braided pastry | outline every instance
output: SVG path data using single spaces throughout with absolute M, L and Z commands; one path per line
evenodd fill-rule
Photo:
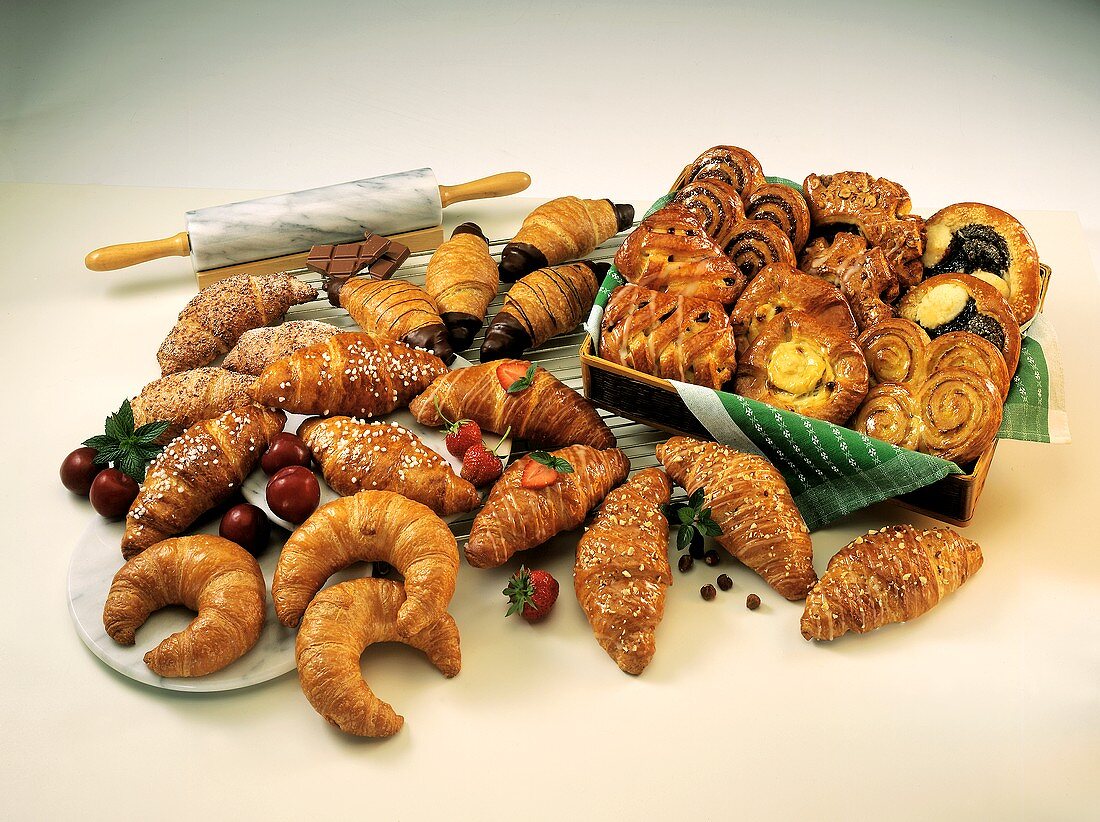
M 351 277 L 339 290 L 339 301 L 363 331 L 429 351 L 448 364 L 455 358 L 444 324 L 433 301 L 423 289 L 406 280 L 379 280 L 369 276 Z
M 747 279 L 751 279 L 764 267 L 773 263 L 785 263 L 793 267 L 797 267 L 797 259 L 792 245 L 785 232 L 774 223 L 767 220 L 746 219 L 735 226 L 733 234 L 724 248 L 724 252 Z
M 743 200 L 757 187 L 765 184 L 766 180 L 759 162 L 751 153 L 743 148 L 721 145 L 710 148 L 698 156 L 695 161 L 684 169 L 672 187 L 671 191 L 676 191 L 697 180 L 716 180 L 732 187 Z
M 483 325 L 488 307 L 498 290 L 499 276 L 497 265 L 489 252 L 488 240 L 475 223 L 463 223 L 454 229 L 450 239 L 440 245 L 432 255 L 425 272 L 425 291 L 434 302 L 446 327 L 455 349 L 459 351 L 465 350 Z
M 711 239 L 723 248 L 732 236 L 734 225 L 745 218 L 745 207 L 741 198 L 733 188 L 717 179 L 702 179 L 687 184 L 678 190 L 672 198 L 670 204 L 682 206 L 692 213 Z
M 805 245 L 809 235 L 811 222 L 809 210 L 805 200 L 797 190 L 788 185 L 776 183 L 767 183 L 756 188 L 750 193 L 744 205 L 746 218 L 752 220 L 764 220 L 772 222 L 787 234 L 796 253 L 800 252 Z
M 948 594 L 956 590 L 981 568 L 983 559 L 980 547 L 947 527 L 921 531 L 910 525 L 894 525 L 858 537 L 833 556 L 824 575 L 807 598 L 801 622 L 801 633 L 806 639 L 832 640 L 850 631 L 865 633 L 890 623 L 911 621 L 932 609 Z
M 896 315 L 889 302 L 896 298 L 900 290 L 898 280 L 889 267 L 880 249 L 868 248 L 865 240 L 857 235 L 841 232 L 836 234 L 831 243 L 823 238 L 814 239 L 804 248 L 800 266 L 806 273 L 819 277 L 837 286 L 849 304 L 858 326 L 861 330 L 880 323 Z

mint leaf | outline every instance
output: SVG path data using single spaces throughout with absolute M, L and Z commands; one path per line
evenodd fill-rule
M 705 499 L 705 488 L 699 488 L 691 495 L 688 501 L 688 505 L 692 508 L 697 509 L 702 505 Z
M 574 473 L 574 469 L 568 461 L 544 451 L 529 452 L 528 456 L 534 461 L 538 463 L 552 468 L 559 473 Z
M 518 393 L 530 387 L 533 383 L 537 367 L 537 363 L 532 362 L 524 376 L 512 383 L 507 390 L 508 394 Z
M 677 549 L 681 551 L 687 549 L 690 545 L 694 530 L 692 526 L 688 525 L 680 526 L 677 536 Z
M 139 440 L 150 441 L 158 439 L 168 430 L 170 423 L 167 421 L 157 421 L 144 424 L 134 431 L 134 437 Z
M 688 507 L 685 507 L 678 510 L 677 514 L 679 521 L 682 525 L 688 525 L 692 524 L 695 518 L 695 514 L 694 510 Z

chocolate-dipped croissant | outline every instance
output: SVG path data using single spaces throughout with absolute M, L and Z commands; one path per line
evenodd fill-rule
M 454 353 L 444 324 L 433 301 L 422 288 L 406 280 L 378 280 L 363 275 L 352 278 L 341 287 L 339 294 L 340 303 L 364 331 L 430 351 L 446 363 L 453 362 Z
M 498 267 L 489 252 L 488 240 L 476 224 L 467 222 L 456 227 L 450 239 L 439 246 L 428 263 L 425 274 L 425 290 L 434 301 L 456 350 L 461 351 L 467 349 L 484 322 L 487 309 L 499 286 Z

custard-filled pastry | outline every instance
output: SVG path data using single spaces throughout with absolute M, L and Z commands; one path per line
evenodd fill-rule
M 516 366 L 521 373 L 529 370 L 531 362 L 506 360 L 457 369 L 441 376 L 410 403 L 409 409 L 420 424 L 437 428 L 447 420 L 470 419 L 477 423 L 481 429 L 503 435 L 506 431 L 536 447 L 553 448 L 574 444 L 585 444 L 601 450 L 615 445 L 614 436 L 591 403 L 541 367 L 536 367 L 529 387 L 510 391 L 503 385 L 499 374 Z
M 581 444 L 550 452 L 551 457 L 567 462 L 572 471 L 558 473 L 557 479 L 548 486 L 535 488 L 525 487 L 523 476 L 532 457 L 526 455 L 508 467 L 493 487 L 485 504 L 473 522 L 465 556 L 470 565 L 477 568 L 497 567 L 508 561 L 515 553 L 537 547 L 557 534 L 580 526 L 589 512 L 604 499 L 611 489 L 624 480 L 629 470 L 629 460 L 620 449 L 597 450 Z
M 714 301 L 726 306 L 732 305 L 745 285 L 746 277 L 725 254 L 722 247 L 710 238 L 694 213 L 679 205 L 668 205 L 650 215 L 629 235 L 616 254 L 615 266 L 627 281 L 651 289 Z
M 757 338 L 766 324 L 774 317 L 786 311 L 797 310 L 812 317 L 824 326 L 835 329 L 852 338 L 857 334 L 856 324 L 850 308 L 837 288 L 820 278 L 808 275 L 785 263 L 775 263 L 765 267 L 749 282 L 730 314 L 730 320 L 737 343 L 737 352 L 740 357 Z
M 800 263 L 801 270 L 813 276 L 819 277 L 839 288 L 850 307 L 859 329 L 863 330 L 894 317 L 896 312 L 890 304 L 901 292 L 898 280 L 890 269 L 880 248 L 869 248 L 861 236 L 840 231 L 831 242 L 823 238 L 816 238 L 805 247 Z
M 350 496 L 364 490 L 393 491 L 426 506 L 440 517 L 473 510 L 480 502 L 480 496 L 473 485 L 455 474 L 448 462 L 434 451 L 424 446 L 417 436 L 396 423 L 367 423 L 344 416 L 324 418 L 310 418 L 302 423 L 298 432 L 322 470 L 326 482 L 341 496 Z
M 484 322 L 489 304 L 496 295 L 499 285 L 499 275 L 496 263 L 489 252 L 488 240 L 476 224 L 467 222 L 456 227 L 449 240 L 441 244 L 432 255 L 425 272 L 425 290 L 434 302 L 447 329 L 455 350 L 460 351 L 467 349 Z
M 353 496 L 339 498 L 322 506 L 294 531 L 281 551 L 272 584 L 272 596 L 279 621 L 290 628 L 296 626 L 310 602 L 332 574 L 359 561 L 385 562 L 393 566 L 402 574 L 407 597 L 396 617 L 398 632 L 407 637 L 417 633 L 444 615 L 454 593 L 459 560 L 456 541 L 448 526 L 426 506 L 398 494 L 386 491 L 363 491 Z
M 347 733 L 367 737 L 390 737 L 401 729 L 405 720 L 387 703 L 378 698 L 364 680 L 361 672 L 360 659 L 367 646 L 381 642 L 400 642 L 423 652 L 435 668 L 449 678 L 458 674 L 461 667 L 460 636 L 453 618 L 445 613 L 423 631 L 410 636 L 400 633 L 397 616 L 405 606 L 405 592 L 400 583 L 382 579 L 354 579 L 331 587 L 319 593 L 306 612 L 296 638 L 296 662 L 301 688 L 314 709 L 331 724 Z
M 687 184 L 675 192 L 669 204 L 681 206 L 691 212 L 707 234 L 722 249 L 732 236 L 734 225 L 745 218 L 745 205 L 735 189 L 718 179 L 701 179 Z
M 629 284 L 616 289 L 612 294 L 603 315 L 599 354 L 603 359 L 655 376 L 720 389 L 733 378 L 736 362 L 736 346 L 732 328 L 721 305 L 714 302 L 659 292 Z
M 767 183 L 754 189 L 745 201 L 745 216 L 751 220 L 764 220 L 772 222 L 787 234 L 796 254 L 805 246 L 809 235 L 811 224 L 809 209 L 803 196 L 793 187 L 779 183 Z
M 481 361 L 520 357 L 528 348 L 537 348 L 555 336 L 574 330 L 590 312 L 603 277 L 609 267 L 606 263 L 594 263 L 587 260 L 538 270 L 524 276 L 509 289 L 500 310 L 491 321 L 480 350 Z
M 868 370 L 863 354 L 853 338 L 845 332 L 825 326 L 800 310 L 792 310 L 779 315 L 764 326 L 756 340 L 739 361 L 735 392 L 782 409 L 842 425 L 860 404 L 868 391 Z
M 655 452 L 671 479 L 690 494 L 704 489 L 705 507 L 712 508 L 712 518 L 722 531 L 717 540 L 729 553 L 760 575 L 771 587 L 789 600 L 802 600 L 817 582 L 809 533 L 782 476 L 766 459 L 755 455 L 743 453 L 724 445 L 677 436 L 658 446 Z
M 438 357 L 380 336 L 364 333 L 344 333 L 333 336 L 326 342 L 300 349 L 287 358 L 274 362 L 266 368 L 249 390 L 257 402 L 296 413 L 326 416 L 343 415 L 367 418 L 385 414 L 406 405 L 435 379 L 447 373 L 447 368 Z
M 673 582 L 668 556 L 668 522 L 661 507 L 669 501 L 671 488 L 668 478 L 660 468 L 649 468 L 639 472 L 608 495 L 594 521 L 579 541 L 574 571 L 574 586 L 578 601 L 585 612 L 598 642 L 625 673 L 638 675 L 647 667 L 655 652 L 655 632 L 664 614 L 666 590 Z
M 245 332 L 223 361 L 223 367 L 235 372 L 257 376 L 271 363 L 289 356 L 302 348 L 325 342 L 337 333 L 341 333 L 341 329 L 328 323 L 310 320 L 285 322 L 277 326 L 258 328 Z
M 367 276 L 356 276 L 348 280 L 339 290 L 339 301 L 363 331 L 429 351 L 448 364 L 454 359 L 454 353 L 444 324 L 433 301 L 422 288 L 406 280 L 380 280 Z
M 143 484 L 127 515 L 121 547 L 124 558 L 129 559 L 165 538 L 181 533 L 201 515 L 232 495 L 249 475 L 276 434 L 282 431 L 286 418 L 282 412 L 251 404 L 230 410 L 216 418 L 195 423 L 165 447 L 149 466 Z
M 230 350 L 247 330 L 267 325 L 281 319 L 291 306 L 311 301 L 317 297 L 316 290 L 294 277 L 284 273 L 261 276 L 243 274 L 226 278 L 203 288 L 184 308 L 157 353 L 158 362 L 164 375 L 205 366 Z
M 254 380 L 251 376 L 235 373 L 222 368 L 206 367 L 167 375 L 151 382 L 142 389 L 139 395 L 130 401 L 136 427 L 158 421 L 167 421 L 171 423 L 160 441 L 166 442 L 178 435 L 182 430 L 198 421 L 215 417 L 236 406 L 251 403 L 248 391 Z
M 129 561 L 115 575 L 104 606 L 103 621 L 107 634 L 122 645 L 134 645 L 136 632 L 153 612 L 169 605 L 181 605 L 198 613 L 187 627 L 163 640 L 143 657 L 152 672 L 164 677 L 198 677 L 221 670 L 247 653 L 258 642 L 265 620 L 266 586 L 257 560 L 237 544 L 217 536 L 201 534 L 160 541 Z
M 758 159 L 745 149 L 732 146 L 718 145 L 705 151 L 683 170 L 670 190 L 675 192 L 698 180 L 716 180 L 733 188 L 742 199 L 747 198 L 753 190 L 767 182 Z
M 724 248 L 724 252 L 748 281 L 766 266 L 775 263 L 782 263 L 793 267 L 797 267 L 797 258 L 792 245 L 785 232 L 771 221 L 760 219 L 747 219 L 735 225 L 732 237 Z
M 1025 228 L 1012 216 L 994 207 L 977 203 L 959 203 L 940 210 L 925 222 L 926 240 L 923 263 L 929 275 L 954 272 L 970 274 L 994 285 L 1007 300 L 1018 323 L 1022 325 L 1034 317 L 1038 307 L 1041 284 L 1039 258 L 1034 244 Z
M 913 620 L 935 607 L 945 595 L 956 590 L 981 568 L 984 559 L 978 545 L 946 527 L 919 530 L 909 524 L 886 527 L 857 538 L 833 556 L 823 577 L 807 598 L 800 630 L 805 639 L 832 640 L 850 631 L 865 633 L 888 624 Z
M 1002 352 L 1011 375 L 1015 373 L 1021 350 L 1021 332 L 1011 308 L 998 290 L 987 282 L 967 274 L 940 274 L 927 279 L 906 293 L 899 304 L 899 315 L 917 323 L 934 339 L 942 334 L 954 331 L 967 331 L 988 340 Z
M 567 195 L 540 205 L 525 218 L 514 238 L 503 248 L 499 269 L 501 280 L 512 282 L 535 270 L 557 265 L 589 255 L 601 244 L 632 224 L 634 219 L 634 207 L 628 204 L 615 204 L 606 199 L 583 199 Z

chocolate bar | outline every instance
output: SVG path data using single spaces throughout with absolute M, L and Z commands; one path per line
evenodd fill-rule
M 332 305 L 339 307 L 339 289 L 352 276 L 365 275 L 380 279 L 388 279 L 408 257 L 410 253 L 409 246 L 366 231 L 364 242 L 312 246 L 306 261 L 307 268 L 322 274 L 324 288 Z
M 370 276 L 380 279 L 388 279 L 410 255 L 410 250 L 407 245 L 391 240 L 387 249 L 379 259 L 369 265 Z

